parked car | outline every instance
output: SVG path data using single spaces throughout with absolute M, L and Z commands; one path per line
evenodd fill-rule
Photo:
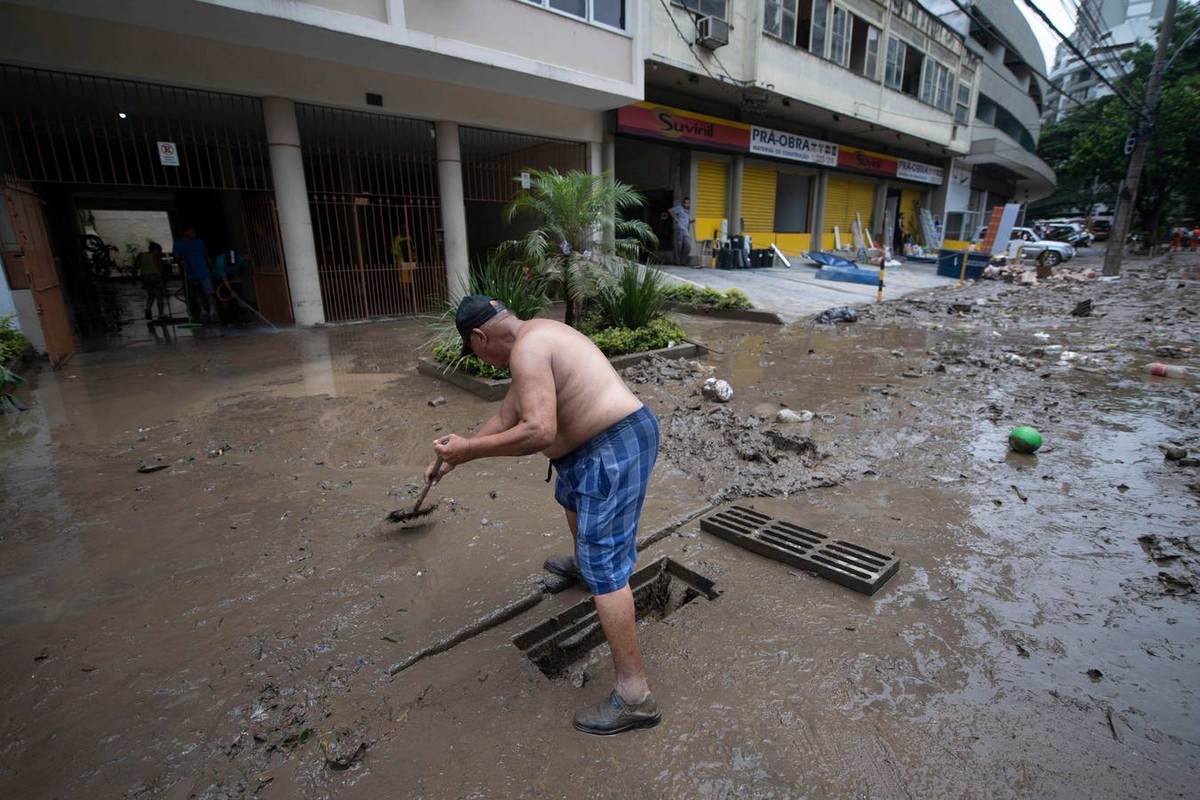
M 1089 246 L 1093 237 L 1084 226 L 1077 223 L 1068 223 L 1052 226 L 1046 235 L 1047 239 L 1069 243 L 1077 249 Z
M 1011 235 L 1011 240 L 1022 240 L 1022 248 L 1025 256 L 1034 257 L 1048 266 L 1054 266 L 1062 262 L 1068 261 L 1075 256 L 1076 252 L 1074 247 L 1068 243 L 1040 238 L 1031 228 L 1013 227 Z M 982 240 L 986 236 L 987 228 L 983 227 L 979 233 L 978 240 Z M 1002 244 L 998 249 L 1004 249 Z
M 1098 242 L 1107 241 L 1111 232 L 1112 224 L 1110 220 L 1096 220 L 1091 224 L 1090 231 L 1094 241 Z

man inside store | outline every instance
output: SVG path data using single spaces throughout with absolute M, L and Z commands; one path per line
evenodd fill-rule
M 692 238 L 691 234 L 690 197 L 685 197 L 680 204 L 677 204 L 667 211 L 673 222 L 673 256 L 675 264 L 685 266 L 689 264 L 690 260 Z

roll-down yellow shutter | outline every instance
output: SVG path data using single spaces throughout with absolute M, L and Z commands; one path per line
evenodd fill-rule
M 695 214 L 695 238 L 700 239 L 713 238 L 715 232 L 720 226 L 722 220 L 728 219 L 727 203 L 728 185 L 728 170 L 726 162 L 699 160 L 697 164 L 697 194 L 693 206 Z
M 696 217 L 710 217 L 727 218 L 726 206 L 728 187 L 728 172 L 726 163 L 700 160 L 698 164 L 697 195 L 695 206 Z
M 876 184 L 870 182 L 830 177 L 828 183 L 823 226 L 824 233 L 832 233 L 834 226 L 838 226 L 843 245 L 852 243 L 852 226 L 857 212 L 860 216 L 864 227 L 870 227 L 874 206 Z
M 742 216 L 744 223 L 744 230 L 748 233 L 775 233 L 775 212 L 777 181 L 776 170 L 745 166 L 743 173 Z

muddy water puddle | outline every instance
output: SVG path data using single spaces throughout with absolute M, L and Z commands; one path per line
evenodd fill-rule
M 1183 791 L 1197 776 L 1194 685 L 1199 641 L 1194 594 L 1167 592 L 1160 571 L 1190 578 L 1173 557 L 1156 564 L 1139 536 L 1186 537 L 1199 527 L 1185 472 L 1162 461 L 1160 438 L 1196 439 L 1184 387 L 1146 382 L 1133 370 L 1140 353 L 1097 351 L 1097 373 L 1031 353 L 1047 344 L 1075 348 L 1075 322 L 1046 341 L 1013 315 L 957 332 L 943 314 L 838 327 L 700 322 L 689 333 L 715 350 L 695 365 L 650 366 L 628 379 L 663 422 L 664 442 L 642 530 L 670 529 L 639 563 L 665 556 L 720 586 L 720 599 L 694 602 L 639 626 L 651 680 L 665 715 L 659 728 L 601 742 L 572 733 L 569 715 L 606 695 L 612 679 L 603 645 L 552 680 L 525 657 L 513 638 L 585 598 L 574 588 L 389 678 L 386 667 L 539 588 L 542 559 L 570 548 L 539 457 L 467 464 L 431 493 L 439 508 L 415 529 L 386 525 L 383 515 L 414 501 L 433 437 L 479 424 L 494 407 L 416 371 L 411 354 L 427 334 L 423 322 L 388 323 L 204 343 L 169 358 L 96 360 L 35 381 L 27 414 L 0 445 L 4 512 L 19 525 L 3 538 L 0 692 L 9 711 L 0 788 L 6 795 L 343 797 L 588 796 L 620 767 L 630 796 L 781 796 L 1154 795 Z M 680 519 L 736 499 L 770 515 L 900 557 L 900 572 L 873 598 L 727 544 Z M 1007 430 L 1035 422 L 1048 442 L 1035 457 L 1007 452 Z M 707 374 L 731 381 L 735 400 L 718 408 L 698 395 Z M 815 412 L 811 422 L 776 423 L 781 408 Z M 1119 334 L 1079 326 L 1085 348 Z M 171 467 L 139 475 L 137 465 L 160 454 Z M 1011 350 L 1034 362 L 1025 368 L 1004 360 Z

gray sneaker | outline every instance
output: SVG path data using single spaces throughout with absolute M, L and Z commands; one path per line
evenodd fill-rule
M 574 555 L 568 556 L 554 556 L 547 558 L 544 564 L 544 569 L 554 574 L 583 583 L 582 576 Z
M 574 727 L 581 732 L 597 735 L 611 735 L 637 728 L 648 728 L 657 725 L 661 719 L 661 714 L 652 693 L 635 705 L 626 703 L 615 688 L 608 699 L 600 704 L 577 713 L 574 718 Z

